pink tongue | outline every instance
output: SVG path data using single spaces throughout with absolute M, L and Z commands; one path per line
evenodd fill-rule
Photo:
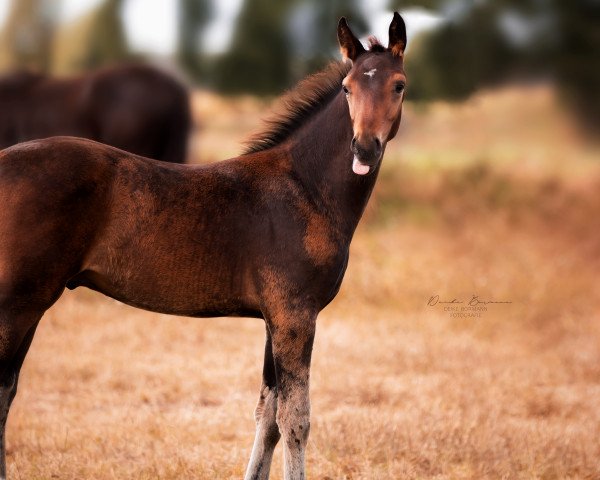
M 371 168 L 367 165 L 363 164 L 355 157 L 354 157 L 352 166 L 353 172 L 359 175 L 364 175 L 368 173 L 370 169 Z

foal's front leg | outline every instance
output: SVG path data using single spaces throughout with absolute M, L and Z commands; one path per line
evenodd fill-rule
M 259 400 L 255 411 L 256 427 L 256 435 L 249 464 L 245 476 L 245 480 L 268 480 L 274 448 L 279 440 L 280 435 L 276 421 L 277 401 L 277 394 L 275 368 L 272 349 L 271 337 L 268 328 L 267 329 L 263 373 L 263 377 Z
M 271 318 L 268 325 L 272 336 L 272 343 L 278 391 L 276 416 L 278 426 L 284 441 L 284 480 L 305 480 L 304 456 L 310 427 L 309 377 L 311 357 L 315 331 L 316 312 L 288 312 L 285 314 L 277 315 Z

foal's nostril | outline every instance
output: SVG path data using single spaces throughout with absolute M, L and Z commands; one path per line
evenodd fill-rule
M 376 136 L 372 135 L 361 137 L 360 135 L 356 135 L 351 141 L 351 150 L 360 161 L 367 163 L 376 162 L 380 157 L 383 150 L 381 141 Z

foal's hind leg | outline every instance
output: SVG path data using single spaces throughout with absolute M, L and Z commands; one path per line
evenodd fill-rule
M 31 344 L 40 316 L 30 316 L 13 323 L 0 312 L 0 480 L 6 480 L 5 441 L 5 432 L 7 419 L 10 407 L 16 394 L 19 374 L 26 354 Z
M 259 400 L 255 411 L 256 427 L 256 435 L 249 464 L 245 476 L 245 480 L 268 480 L 270 469 L 274 449 L 281 436 L 276 422 L 277 400 L 277 394 L 275 370 L 272 348 L 271 336 L 267 327 L 263 373 L 263 377 Z

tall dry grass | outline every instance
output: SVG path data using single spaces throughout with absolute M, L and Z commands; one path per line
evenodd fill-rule
M 425 111 L 408 106 L 400 138 L 390 144 L 376 192 L 353 244 L 349 268 L 340 295 L 319 319 L 312 369 L 312 428 L 307 461 L 310 479 L 446 479 L 525 478 L 529 479 L 600 478 L 600 288 L 596 280 L 600 259 L 600 233 L 596 227 L 600 201 L 600 171 L 591 149 L 583 145 L 555 105 L 549 90 L 510 90 L 483 94 L 462 105 L 436 105 Z M 8 423 L 8 461 L 11 478 L 112 479 L 241 478 L 253 442 L 253 411 L 260 382 L 264 329 L 260 320 L 177 318 L 136 310 L 83 289 L 67 293 L 44 317 L 23 370 L 20 389 Z M 202 161 L 233 155 L 236 142 L 252 127 L 264 105 L 250 99 L 231 102 L 201 93 L 196 98 L 201 128 L 195 142 Z M 437 293 L 443 299 L 504 300 L 510 304 L 489 304 L 479 317 L 453 316 L 440 305 L 427 306 L 428 299 Z M 281 478 L 281 452 L 278 446 L 272 477 Z M 515 105 L 526 123 L 514 123 Z

